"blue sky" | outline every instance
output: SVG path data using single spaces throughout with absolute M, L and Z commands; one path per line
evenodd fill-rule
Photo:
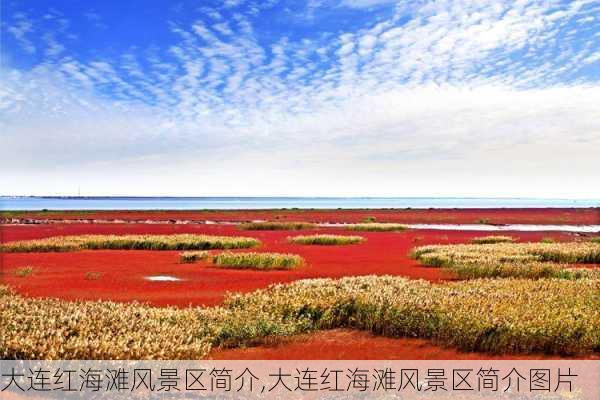
M 158 1 L 5 1 L 1 3 L 0 130 L 0 194 L 73 194 L 80 186 L 83 194 L 164 195 L 328 195 L 600 197 L 600 106 L 600 5 L 597 1 L 353 0 L 265 1 L 237 0 L 192 2 Z

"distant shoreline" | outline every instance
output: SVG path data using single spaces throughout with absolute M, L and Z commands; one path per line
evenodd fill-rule
M 546 199 L 524 198 L 430 197 L 164 197 L 100 196 L 79 197 L 75 196 L 0 196 L 0 210 L 23 211 L 47 210 L 60 211 L 72 210 L 93 211 L 142 210 L 146 211 L 187 210 L 287 210 L 294 209 L 317 210 L 398 210 L 421 209 L 524 209 L 547 208 L 600 208 L 600 199 Z
M 556 225 L 600 225 L 600 208 L 589 207 L 585 208 L 558 208 L 546 207 L 544 208 L 428 208 L 380 209 L 257 209 L 201 210 L 197 209 L 187 210 L 92 210 L 0 211 L 0 222 L 15 224 L 79 223 L 90 224 L 190 224 L 235 223 L 261 220 L 284 221 L 304 221 L 324 224 L 332 223 L 383 222 L 410 224 L 468 224 L 491 225 L 527 224 Z

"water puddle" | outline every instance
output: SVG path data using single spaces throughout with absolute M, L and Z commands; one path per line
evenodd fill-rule
M 491 225 L 479 224 L 407 224 L 406 226 L 412 229 L 452 230 L 465 231 L 514 231 L 533 232 L 556 231 L 582 233 L 595 233 L 600 232 L 600 225 L 546 225 L 524 224 Z
M 531 224 L 513 224 L 499 225 L 477 224 L 401 224 L 411 229 L 436 230 L 472 231 L 491 231 L 489 232 L 506 231 L 541 232 L 550 231 L 570 232 L 579 233 L 600 233 L 600 225 L 553 225 Z M 345 223 L 321 223 L 317 226 L 326 227 L 344 227 L 351 224 Z
M 145 279 L 149 281 L 158 282 L 170 282 L 181 281 L 182 279 L 173 276 L 165 275 L 158 275 L 156 276 L 148 276 L 143 279 Z

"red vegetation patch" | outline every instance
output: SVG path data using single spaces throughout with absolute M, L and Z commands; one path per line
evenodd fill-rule
M 324 222 L 360 222 L 372 216 L 379 222 L 412 223 L 478 223 L 483 221 L 494 224 L 510 224 L 514 223 L 535 224 L 600 224 L 600 208 L 536 208 L 504 209 L 398 209 L 360 210 L 227 210 L 205 211 L 121 211 L 67 212 L 26 212 L 18 216 L 24 218 L 66 220 L 64 219 L 92 219 L 134 221 L 152 220 L 229 221 L 273 220 L 288 221 Z
M 89 234 L 137 234 L 202 233 L 220 235 L 242 235 L 256 237 L 264 244 L 255 251 L 299 254 L 306 260 L 306 265 L 295 270 L 281 271 L 230 270 L 215 268 L 206 262 L 179 264 L 179 251 L 121 251 L 99 250 L 59 253 L 12 253 L 0 254 L 1 265 L 3 270 L 2 281 L 12 286 L 21 294 L 38 297 L 55 297 L 69 300 L 82 299 L 93 300 L 104 299 L 148 302 L 155 305 L 212 305 L 220 303 L 227 292 L 246 292 L 265 287 L 273 283 L 284 283 L 300 279 L 326 277 L 334 278 L 374 274 L 380 275 L 389 274 L 436 281 L 453 277 L 441 269 L 421 266 L 409 257 L 410 249 L 419 245 L 469 242 L 473 237 L 481 236 L 481 232 L 419 230 L 399 232 L 360 232 L 368 241 L 356 246 L 306 246 L 290 243 L 285 239 L 294 232 L 282 231 L 245 232 L 232 225 L 170 225 L 132 224 L 54 224 L 50 225 L 5 225 L 0 228 L 2 242 L 62 235 Z M 557 241 L 573 239 L 572 235 L 557 233 L 506 233 L 524 240 L 538 241 L 543 237 L 554 237 Z M 168 275 L 183 279 L 176 282 L 149 282 L 145 276 Z M 35 273 L 24 278 L 15 276 L 14 271 L 23 266 L 35 267 Z M 340 233 L 338 227 L 305 231 L 307 233 Z M 86 279 L 86 273 L 99 273 L 99 279 Z
M 412 338 L 391 338 L 376 336 L 368 332 L 342 329 L 336 329 L 295 336 L 291 338 L 275 340 L 272 344 L 246 348 L 224 349 L 214 349 L 208 357 L 217 360 L 440 360 L 511 359 L 563 359 L 563 357 L 540 354 L 516 355 L 494 355 L 486 353 L 462 352 L 455 349 L 438 346 L 427 340 Z

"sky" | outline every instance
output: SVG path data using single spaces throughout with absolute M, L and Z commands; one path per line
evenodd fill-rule
M 81 195 L 428 196 L 600 198 L 600 2 L 592 0 L 559 1 L 549 0 L 341 0 L 103 1 L 47 0 L 25 1 L 0 0 L 0 195 Z

